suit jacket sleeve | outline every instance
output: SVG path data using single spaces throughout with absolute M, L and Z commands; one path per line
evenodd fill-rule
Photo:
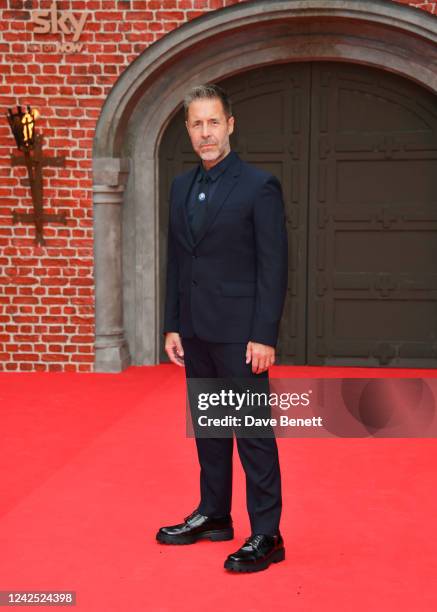
M 171 220 L 174 185 L 174 180 L 171 185 L 170 196 L 170 209 L 167 240 L 167 262 L 166 285 L 166 293 L 164 313 L 164 320 L 163 333 L 174 332 L 179 332 L 179 270 L 175 240 L 171 227 Z
M 287 289 L 288 251 L 288 244 L 281 185 L 276 177 L 271 175 L 264 182 L 254 205 L 254 227 L 256 246 L 256 256 L 257 268 L 255 309 L 251 337 L 252 341 L 276 347 L 280 322 Z

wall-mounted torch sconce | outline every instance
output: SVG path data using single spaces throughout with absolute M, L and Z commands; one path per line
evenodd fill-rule
M 23 154 L 18 156 L 11 156 L 12 166 L 25 165 L 27 168 L 29 181 L 31 190 L 34 213 L 23 213 L 13 212 L 13 223 L 34 223 L 36 232 L 35 237 L 35 244 L 44 245 L 43 226 L 44 222 L 55 222 L 66 224 L 66 214 L 47 214 L 43 212 L 43 187 L 42 166 L 49 166 L 63 167 L 65 163 L 65 157 L 44 157 L 42 150 L 43 137 L 36 130 L 36 120 L 39 113 L 28 105 L 25 111 L 21 106 L 17 106 L 17 112 L 13 113 L 10 108 L 7 117 L 18 148 Z

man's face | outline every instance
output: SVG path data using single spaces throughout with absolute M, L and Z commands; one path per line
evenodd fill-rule
M 192 101 L 188 108 L 188 114 L 186 125 L 191 141 L 194 150 L 202 160 L 206 169 L 211 168 L 227 155 L 230 150 L 230 146 L 229 137 L 232 133 L 234 128 L 234 119 L 232 116 L 228 118 L 225 113 L 220 98 L 202 98 Z

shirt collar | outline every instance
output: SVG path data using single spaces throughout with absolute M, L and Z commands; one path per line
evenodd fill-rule
M 197 180 L 199 181 L 206 175 L 213 182 L 222 174 L 223 174 L 235 158 L 237 153 L 230 151 L 219 163 L 213 166 L 210 170 L 206 171 L 201 162 L 199 165 L 199 169 L 198 176 Z

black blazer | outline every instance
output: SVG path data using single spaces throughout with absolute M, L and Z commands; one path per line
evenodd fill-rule
M 175 178 L 172 183 L 170 195 L 166 297 L 164 323 L 164 332 L 178 332 L 183 337 L 197 337 L 211 342 L 244 343 L 250 340 L 273 346 L 277 344 L 278 330 L 287 288 L 287 236 L 281 187 L 276 177 L 243 161 L 235 154 L 235 159 L 226 170 L 208 207 L 207 219 L 197 241 L 193 240 L 188 222 L 186 205 L 197 167 Z

